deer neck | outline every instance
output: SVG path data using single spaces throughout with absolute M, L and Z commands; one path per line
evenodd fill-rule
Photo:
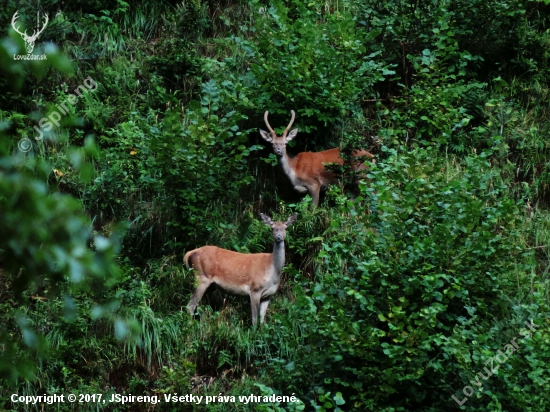
M 286 149 L 285 152 L 280 158 L 280 162 L 283 169 L 285 173 L 289 178 L 294 185 L 296 179 L 296 175 L 294 169 L 294 159 L 290 158 L 286 152 Z
M 273 248 L 273 266 L 275 270 L 276 276 L 278 278 L 280 278 L 281 273 L 285 263 L 285 250 L 284 241 L 279 242 L 275 241 Z

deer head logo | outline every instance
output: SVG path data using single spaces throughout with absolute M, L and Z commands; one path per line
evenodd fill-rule
M 37 26 L 37 30 L 34 31 L 32 36 L 27 35 L 26 30 L 23 34 L 16 26 L 16 21 L 18 18 L 18 10 L 17 12 L 13 15 L 12 22 L 12 26 L 16 32 L 21 35 L 25 43 L 25 47 L 28 54 L 31 54 L 34 48 L 36 40 L 37 40 L 39 35 L 43 32 L 47 25 L 49 20 L 47 14 L 44 14 L 43 17 L 44 21 L 42 29 L 38 29 L 38 25 L 40 21 L 38 18 Z

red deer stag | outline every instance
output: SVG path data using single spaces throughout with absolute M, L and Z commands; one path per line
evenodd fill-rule
M 257 324 L 258 312 L 260 316 L 260 323 L 263 323 L 271 297 L 275 294 L 279 286 L 280 278 L 285 261 L 285 252 L 284 243 L 287 228 L 296 221 L 297 213 L 288 218 L 286 222 L 280 221 L 273 222 L 268 216 L 261 214 L 262 221 L 273 229 L 274 245 L 272 253 L 245 254 L 227 250 L 213 246 L 206 246 L 187 252 L 184 257 L 184 261 L 188 268 L 193 267 L 196 271 L 198 285 L 193 294 L 187 307 L 192 316 L 198 304 L 206 290 L 213 282 L 226 291 L 231 293 L 250 296 L 253 326 Z
M 308 192 L 312 198 L 313 205 L 317 207 L 321 189 L 325 189 L 330 184 L 336 183 L 337 180 L 335 174 L 329 171 L 324 168 L 324 164 L 335 163 L 343 166 L 345 160 L 340 157 L 341 151 L 337 148 L 335 148 L 320 152 L 304 152 L 300 153 L 291 159 L 286 152 L 286 147 L 287 143 L 296 137 L 298 130 L 297 128 L 289 132 L 295 118 L 295 112 L 291 110 L 292 116 L 289 124 L 283 132 L 281 136 L 277 136 L 276 132 L 272 129 L 268 122 L 268 111 L 265 112 L 264 119 L 269 132 L 259 129 L 262 138 L 268 142 L 272 143 L 275 154 L 280 158 L 280 162 L 286 175 L 288 176 L 295 190 L 301 193 Z M 373 163 L 375 162 L 374 157 L 371 153 L 363 150 L 354 150 L 353 156 L 371 158 Z M 363 170 L 368 167 L 359 161 L 352 165 L 353 171 Z

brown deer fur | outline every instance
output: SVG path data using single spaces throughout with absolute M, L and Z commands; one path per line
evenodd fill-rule
M 286 230 L 296 219 L 296 214 L 292 215 L 286 222 L 279 221 L 275 222 L 265 215 L 261 214 L 262 221 L 273 229 L 274 243 L 273 253 L 245 254 L 227 250 L 214 246 L 206 246 L 187 252 L 184 257 L 184 261 L 188 268 L 195 268 L 198 285 L 194 292 L 188 305 L 189 312 L 193 314 L 201 298 L 209 286 L 214 283 L 226 291 L 234 294 L 250 296 L 253 326 L 257 324 L 258 312 L 260 316 L 260 322 L 263 323 L 270 299 L 276 292 L 279 286 L 280 277 L 285 260 L 284 240 L 286 236 Z

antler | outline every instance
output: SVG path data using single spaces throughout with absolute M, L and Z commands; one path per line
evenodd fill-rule
M 295 119 L 295 114 L 294 110 L 291 110 L 291 118 L 290 122 L 287 127 L 284 131 L 282 135 L 282 136 L 286 136 L 286 135 L 290 129 Z M 268 122 L 268 112 L 267 110 L 264 114 L 264 120 L 268 129 L 274 138 L 275 136 L 276 138 L 276 134 L 275 132 L 271 127 Z
M 284 131 L 283 134 L 283 136 L 287 136 L 286 135 L 290 129 L 295 119 L 295 114 L 294 110 L 291 110 L 291 114 L 292 114 L 290 122 L 287 127 Z
M 264 120 L 269 131 L 272 135 L 273 136 L 275 137 L 276 135 L 275 131 L 273 130 L 269 124 L 268 119 L 268 112 L 267 110 L 264 114 Z
M 18 12 L 17 10 L 12 19 L 12 26 L 16 32 L 20 34 L 21 36 L 28 37 L 27 33 L 26 35 L 26 29 L 24 33 L 20 32 L 16 26 L 15 27 L 15 23 L 18 18 Z
M 37 32 L 36 33 L 36 29 L 34 32 L 32 38 L 38 38 L 39 34 L 43 32 L 47 25 L 49 21 L 49 18 L 47 14 L 45 14 L 44 17 L 45 17 L 45 21 L 43 26 L 42 29 Z

